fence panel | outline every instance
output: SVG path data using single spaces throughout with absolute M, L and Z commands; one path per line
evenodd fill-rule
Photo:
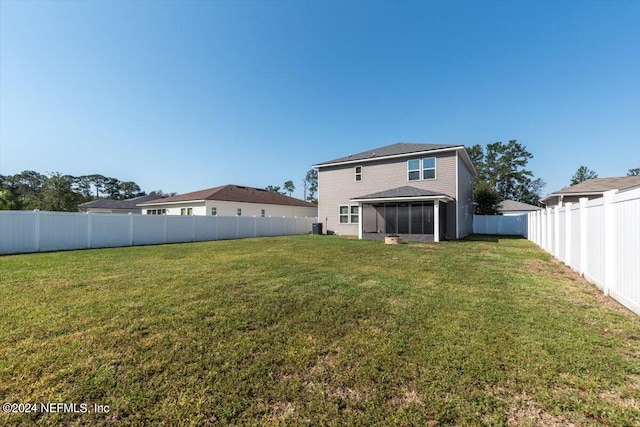
M 0 254 L 5 254 L 19 252 L 32 252 L 37 251 L 35 244 L 36 242 L 36 234 L 34 216 L 34 212 L 12 211 L 0 211 Z
M 613 202 L 616 212 L 616 223 L 617 227 L 615 236 L 616 240 L 616 273 L 614 283 L 611 287 L 611 295 L 640 314 L 640 192 L 625 199 L 619 196 L 627 196 L 623 193 L 616 195 Z
M 162 244 L 167 242 L 165 234 L 166 220 L 167 216 L 151 215 L 132 215 L 133 225 L 133 232 L 132 245 L 143 245 Z
M 48 230 L 44 233 L 40 232 L 38 250 L 43 251 L 62 250 L 83 249 L 88 247 L 88 215 L 79 213 L 55 212 L 36 212 L 35 220 L 41 230 Z
M 580 230 L 581 230 L 581 226 L 580 205 L 573 205 L 571 208 L 571 239 L 569 243 L 571 247 L 571 257 L 570 264 L 576 271 L 580 271 L 581 265 L 581 250 L 582 238 Z
M 527 236 L 527 230 L 528 218 L 526 213 L 522 215 L 505 216 L 501 215 L 474 215 L 473 220 L 473 232 L 477 234 L 513 235 Z
M 548 209 L 539 213 L 528 214 L 530 221 L 535 221 L 540 227 L 535 236 L 529 236 L 531 240 L 558 258 L 564 259 L 570 267 L 580 272 L 588 280 L 636 313 L 640 315 L 640 236 L 640 187 L 632 190 L 622 192 L 610 191 L 602 198 L 590 200 L 582 199 L 579 204 L 575 204 L 559 209 Z M 572 214 L 567 217 L 568 209 Z M 559 236 L 564 238 L 556 240 Z
M 604 207 L 601 198 L 596 200 L 588 201 L 586 209 L 587 221 L 589 225 L 589 229 L 586 238 L 588 250 L 586 260 L 587 265 L 584 270 L 584 274 L 587 279 L 595 284 L 602 289 L 604 288 Z
M 90 230 L 90 247 L 100 248 L 103 247 L 110 247 L 127 246 L 131 244 L 131 217 L 128 215 L 114 215 L 106 214 L 91 214 L 85 215 L 91 223 Z

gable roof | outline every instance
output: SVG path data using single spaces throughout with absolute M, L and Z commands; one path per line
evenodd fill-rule
M 228 201 L 250 203 L 292 206 L 309 207 L 316 207 L 318 205 L 281 194 L 272 192 L 262 189 L 244 186 L 234 185 L 225 185 L 217 187 L 150 201 L 138 204 L 141 206 L 147 206 L 171 203 L 211 200 Z
M 319 167 L 342 163 L 364 160 L 370 160 L 392 156 L 405 155 L 422 152 L 437 150 L 457 148 L 463 148 L 463 145 L 437 144 L 403 143 L 398 143 L 377 148 L 339 158 L 314 165 L 314 167 Z
M 139 209 L 138 204 L 152 200 L 156 200 L 159 198 L 157 194 L 150 195 L 140 196 L 128 199 L 121 200 L 105 199 L 100 199 L 80 204 L 79 207 L 83 208 L 108 209 L 125 209 L 132 210 Z
M 612 190 L 621 190 L 639 185 L 640 185 L 640 176 L 627 176 L 623 177 L 599 178 L 591 179 L 575 185 L 563 188 L 548 195 L 541 199 L 543 201 L 555 196 L 564 195 L 597 195 Z
M 541 210 L 541 207 L 525 203 L 512 200 L 504 200 L 499 204 L 498 211 L 502 212 L 523 211 L 532 211 Z

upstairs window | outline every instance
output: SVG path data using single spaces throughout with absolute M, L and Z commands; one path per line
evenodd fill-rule
M 357 182 L 362 181 L 362 166 L 356 166 L 355 169 L 355 181 Z
M 426 180 L 427 179 L 436 179 L 436 161 L 435 157 L 431 157 L 427 158 L 422 158 L 422 169 L 423 175 L 422 179 Z
M 430 158 L 416 159 L 408 160 L 407 165 L 408 177 L 408 181 L 415 181 L 432 179 L 436 179 L 436 161 L 435 157 L 428 157 Z
M 407 165 L 408 171 L 408 180 L 411 181 L 415 181 L 420 180 L 420 160 L 418 159 L 413 159 L 408 161 Z

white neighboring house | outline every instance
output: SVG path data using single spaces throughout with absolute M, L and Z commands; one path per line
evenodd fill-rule
M 226 185 L 145 202 L 138 204 L 143 214 L 170 215 L 230 216 L 283 217 L 307 217 L 312 218 L 317 217 L 317 205 L 299 199 L 257 188 L 235 185 Z
M 511 200 L 504 200 L 499 204 L 498 211 L 501 215 L 506 216 L 513 216 L 526 214 L 540 210 L 544 209 L 538 206 Z

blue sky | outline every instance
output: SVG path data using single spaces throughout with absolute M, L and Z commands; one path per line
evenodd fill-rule
M 581 164 L 597 171 L 601 177 L 625 175 L 628 169 L 640 166 L 640 1 L 320 1 L 184 1 L 0 1 L 0 174 L 9 175 L 26 169 L 76 175 L 96 173 L 138 183 L 145 191 L 188 192 L 229 183 L 261 187 L 293 180 L 302 197 L 302 179 L 312 164 L 398 142 L 455 143 L 468 146 L 517 139 L 534 155 L 529 168 L 548 183 L 545 192 L 562 188 Z

